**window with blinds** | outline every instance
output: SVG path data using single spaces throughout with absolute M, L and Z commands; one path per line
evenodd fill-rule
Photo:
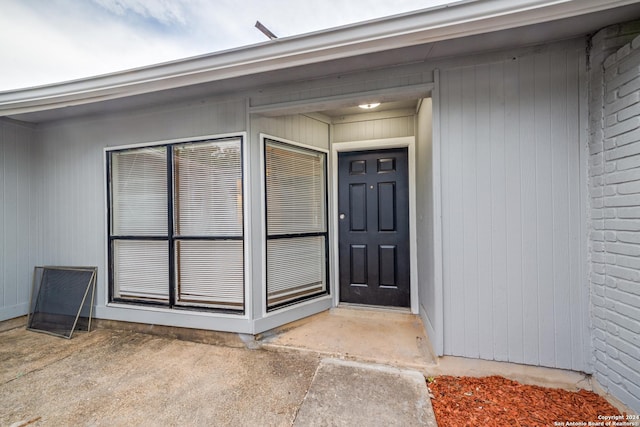
M 241 147 L 239 139 L 177 145 L 174 147 L 175 215 L 176 303 L 182 305 L 214 305 L 219 308 L 242 309 L 244 296 L 243 229 L 242 168 Z
M 131 299 L 169 303 L 168 240 L 167 147 L 150 147 L 115 152 L 111 153 L 110 171 L 111 197 L 110 215 L 111 219 L 110 227 L 111 241 L 110 249 L 113 291 L 114 298 Z
M 321 152 L 270 139 L 265 138 L 265 179 L 267 240 L 266 245 L 266 265 L 267 309 L 273 309 L 328 293 L 327 267 L 328 257 L 327 237 L 326 153 Z
M 110 212 L 109 235 L 110 287 L 112 301 L 146 302 L 168 305 L 195 306 L 237 311 L 244 311 L 244 241 L 242 139 L 237 137 L 114 151 L 109 152 L 109 206 Z

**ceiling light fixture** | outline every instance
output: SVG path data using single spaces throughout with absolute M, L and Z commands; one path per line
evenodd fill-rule
M 360 104 L 359 107 L 363 109 L 373 109 L 379 106 L 381 104 L 378 102 L 374 102 L 370 103 Z

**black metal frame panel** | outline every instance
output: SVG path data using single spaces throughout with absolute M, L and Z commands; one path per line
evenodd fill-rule
M 85 330 L 90 332 L 94 306 L 97 271 L 97 267 L 36 266 L 34 269 L 27 323 L 27 329 L 69 339 L 71 338 L 75 330 Z M 53 274 L 59 275 L 66 272 L 70 275 L 77 273 L 85 273 L 89 276 L 85 283 L 82 276 L 75 279 L 71 277 L 60 282 L 60 278 L 48 279 Z M 86 318 L 86 325 L 79 324 L 83 311 Z

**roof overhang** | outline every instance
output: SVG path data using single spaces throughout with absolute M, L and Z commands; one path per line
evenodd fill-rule
M 56 84 L 11 91 L 0 92 L 0 115 L 28 121 L 51 120 L 69 116 L 61 111 L 70 108 L 80 115 L 83 106 L 98 113 L 97 105 L 110 105 L 109 100 L 136 99 L 138 104 L 146 99 L 160 101 L 163 94 L 175 94 L 176 90 L 189 92 L 188 88 L 214 84 L 221 81 L 235 81 L 238 88 L 256 81 L 253 76 L 266 76 L 258 82 L 277 81 L 273 74 L 286 70 L 297 70 L 298 80 L 306 76 L 299 71 L 308 70 L 307 77 L 312 78 L 317 63 L 331 63 L 338 66 L 330 70 L 347 70 L 361 66 L 353 58 L 378 58 L 376 64 L 384 63 L 382 52 L 401 52 L 405 62 L 428 59 L 421 46 L 449 46 L 448 52 L 463 53 L 472 49 L 482 49 L 495 48 L 508 39 L 503 36 L 496 38 L 490 35 L 512 32 L 522 28 L 537 29 L 537 35 L 525 37 L 529 43 L 588 33 L 615 22 L 623 22 L 640 16 L 640 5 L 637 0 L 483 0 L 463 2 L 303 35 L 272 40 L 264 43 L 136 69 Z M 471 37 L 479 43 L 461 43 L 456 42 Z

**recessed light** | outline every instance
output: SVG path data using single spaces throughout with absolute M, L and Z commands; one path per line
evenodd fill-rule
M 373 109 L 379 106 L 381 104 L 378 102 L 374 102 L 370 103 L 360 104 L 359 107 L 363 109 Z

